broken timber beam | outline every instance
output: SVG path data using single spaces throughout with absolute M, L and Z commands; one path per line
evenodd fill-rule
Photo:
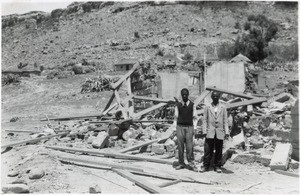
M 256 98 L 256 97 L 248 95 L 242 93 L 238 93 L 222 89 L 218 88 L 210 87 L 206 87 L 206 90 L 213 91 L 215 91 L 228 94 L 243 98 L 248 99 L 252 99 Z
M 33 139 L 20 141 L 8 144 L 2 145 L 1 144 L 1 148 L 11 147 L 14 146 L 26 143 L 36 142 L 44 139 L 47 139 L 59 136 L 63 136 L 69 134 L 69 130 L 68 132 L 61 133 L 53 135 L 45 136 L 46 137 L 41 137 Z
M 78 119 L 89 118 L 95 118 L 103 116 L 104 115 L 101 115 L 97 114 L 99 115 L 94 115 L 78 116 L 71 116 L 67 117 L 69 116 L 63 117 L 52 118 L 44 119 L 39 120 L 42 121 L 46 121 L 50 120 L 59 121 L 70 120 L 74 119 L 74 120 Z
M 153 101 L 158 102 L 167 103 L 174 100 L 169 99 L 155 98 L 143 96 L 139 96 L 135 95 L 134 94 L 133 99 L 135 99 L 149 101 Z
M 121 85 L 135 70 L 139 67 L 139 63 L 138 62 L 132 67 L 133 68 L 129 71 L 122 77 L 116 82 L 111 85 L 112 88 L 115 89 Z
M 178 180 L 170 181 L 163 183 L 162 183 L 159 185 L 158 186 L 162 188 L 165 187 L 176 184 L 182 182 L 179 178 Z
M 150 162 L 154 162 L 158 163 L 165 164 L 173 165 L 173 162 L 165 159 L 160 159 L 151 157 L 147 157 L 137 156 L 125 154 L 108 152 L 102 152 L 98 150 L 90 150 L 92 149 L 87 150 L 75 148 L 62 147 L 50 146 L 46 146 L 46 148 L 57 150 L 65 151 L 78 152 L 85 153 L 83 154 L 98 155 L 108 157 L 119 158 L 123 159 L 136 160 L 146 161 Z
M 113 92 L 111 96 L 104 109 L 103 108 L 103 113 L 101 114 L 106 115 L 104 114 L 103 114 L 110 106 L 113 101 L 115 97 L 115 93 Z
M 148 113 L 161 107 L 166 105 L 168 103 L 160 103 L 158 104 L 153 106 L 141 111 L 137 113 L 133 114 L 133 118 L 139 118 L 143 115 Z
M 114 169 L 114 167 L 112 170 L 122 176 L 131 181 L 142 188 L 152 193 L 160 193 L 165 194 L 170 193 L 152 184 L 145 180 L 140 178 L 125 170 Z
M 210 93 L 210 91 L 207 90 L 203 91 L 199 97 L 198 96 L 194 102 L 194 106 L 196 106 L 207 97 Z
M 137 168 L 132 166 L 122 165 L 118 164 L 120 163 L 104 162 L 103 160 L 101 161 L 93 161 L 84 159 L 74 158 L 70 158 L 59 156 L 58 156 L 60 161 L 71 164 L 82 166 L 99 169 L 103 169 L 110 170 L 113 168 L 124 169 L 134 171 L 143 172 L 143 169 Z
M 121 153 L 126 153 L 126 152 L 135 150 L 140 148 L 144 146 L 151 145 L 151 144 L 159 141 L 161 139 L 154 139 L 156 140 L 152 140 L 139 144 L 137 144 L 137 145 L 126 148 L 119 151 Z
M 226 106 L 227 109 L 238 108 L 236 107 L 251 105 L 260 103 L 265 102 L 268 100 L 265 98 L 254 98 L 256 99 L 247 100 L 243 101 L 230 104 L 226 105 Z
M 124 120 L 111 120 L 95 121 L 89 121 L 89 123 L 99 124 L 104 123 L 120 123 L 128 121 L 132 120 L 131 121 L 134 123 L 156 123 L 154 122 L 163 123 L 165 122 L 166 123 L 174 122 L 171 120 L 146 120 L 148 121 L 142 120 L 137 120 L 128 119 Z

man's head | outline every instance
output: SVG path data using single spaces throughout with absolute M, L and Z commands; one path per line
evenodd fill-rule
M 187 88 L 183 88 L 181 91 L 182 100 L 185 102 L 189 101 L 188 100 L 189 94 L 189 92 Z
M 211 97 L 213 101 L 213 103 L 217 104 L 219 101 L 219 99 L 221 95 L 219 92 L 213 91 L 211 95 Z

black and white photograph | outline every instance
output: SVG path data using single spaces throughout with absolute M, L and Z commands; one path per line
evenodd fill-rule
M 1 0 L 1 7 L 1 173 L 1 194 L 33 193 L 38 194 L 150 194 L 299 194 L 299 86 L 298 1 L 192 1 L 186 0 L 148 1 L 139 0 L 135 1 Z

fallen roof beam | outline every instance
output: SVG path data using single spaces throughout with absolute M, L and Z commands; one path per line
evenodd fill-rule
M 155 98 L 143 96 L 135 96 L 137 95 L 133 96 L 133 99 L 143 100 L 148 101 L 153 101 L 158 102 L 167 103 L 174 100 L 169 99 Z
M 148 113 L 161 107 L 166 105 L 168 103 L 160 103 L 158 104 L 153 106 L 139 112 L 134 114 L 133 117 L 134 118 L 139 118 L 143 115 Z
M 46 121 L 50 120 L 59 121 L 70 120 L 74 119 L 74 120 L 78 119 L 89 118 L 95 118 L 103 116 L 104 115 L 99 115 L 100 114 L 96 115 L 92 115 L 78 116 L 71 116 L 67 117 L 69 116 L 64 117 L 50 118 L 42 119 L 39 121 Z
M 130 120 L 134 123 L 157 123 L 155 122 L 161 123 L 166 122 L 164 123 L 174 122 L 171 120 L 146 120 L 148 121 L 144 120 L 137 120 L 127 119 L 125 120 L 111 120 L 95 121 L 90 121 L 89 123 L 99 124 L 104 123 L 120 123 L 128 121 L 130 121 Z
M 162 188 L 165 187 L 176 184 L 182 182 L 182 180 L 178 179 L 177 180 L 171 181 L 170 181 L 163 183 L 159 184 L 158 186 Z
M 170 192 L 168 192 L 161 188 L 154 185 L 143 179 L 138 177 L 127 171 L 126 170 L 112 169 L 115 172 L 129 180 L 133 182 L 137 185 L 146 190 L 152 193 L 166 194 Z
M 228 94 L 243 98 L 248 99 L 252 99 L 256 98 L 256 97 L 248 95 L 241 93 L 234 92 L 218 88 L 210 87 L 206 87 L 206 90 L 215 91 Z
M 35 142 L 42 140 L 51 138 L 59 136 L 63 136 L 69 134 L 69 130 L 68 132 L 61 133 L 59 134 L 51 135 L 43 137 L 33 139 L 20 141 L 8 144 L 2 145 L 1 144 L 1 148 L 11 147 L 14 146 L 26 143 L 30 143 Z
M 151 157 L 147 157 L 137 156 L 125 154 L 108 152 L 102 152 L 98 150 L 85 149 L 87 150 L 76 148 L 60 147 L 52 146 L 46 146 L 46 148 L 57 150 L 65 151 L 78 152 L 85 153 L 83 154 L 98 155 L 107 157 L 122 158 L 120 159 L 138 160 L 152 162 L 166 164 L 173 165 L 173 162 L 165 159 L 160 159 Z
M 199 97 L 198 96 L 194 102 L 194 106 L 196 106 L 207 97 L 210 93 L 210 91 L 207 90 L 203 91 Z
M 119 151 L 121 153 L 126 153 L 126 152 L 135 150 L 141 148 L 141 147 L 151 145 L 151 144 L 159 141 L 161 139 L 154 139 L 156 140 L 151 140 L 144 142 L 140 144 L 137 144 L 137 145 L 126 148 Z
M 254 98 L 256 99 L 247 100 L 243 101 L 230 104 L 227 104 L 226 107 L 227 109 L 238 108 L 236 107 L 251 105 L 260 103 L 265 102 L 268 100 L 265 98 Z
M 118 164 L 120 163 L 104 162 L 103 160 L 101 161 L 94 161 L 82 159 L 76 158 L 70 158 L 59 156 L 58 156 L 60 161 L 71 164 L 83 166 L 93 168 L 110 170 L 113 168 L 117 168 L 129 170 L 134 171 L 143 172 L 143 169 L 137 168 L 132 166 L 122 165 Z
M 139 63 L 138 62 L 132 67 L 133 68 L 129 71 L 115 83 L 114 83 L 110 86 L 114 89 L 115 89 L 121 85 L 135 70 L 139 67 Z
M 41 132 L 35 131 L 21 130 L 5 130 L 6 132 L 11 133 L 43 133 Z

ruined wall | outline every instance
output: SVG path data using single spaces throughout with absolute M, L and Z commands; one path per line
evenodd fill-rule
M 244 92 L 245 90 L 245 68 L 244 63 L 240 62 L 241 63 L 230 63 L 222 61 L 221 62 L 217 62 L 212 65 L 211 67 L 207 68 L 207 71 L 205 77 L 205 86 L 207 87 L 211 87 L 215 86 L 218 88 L 235 92 Z

